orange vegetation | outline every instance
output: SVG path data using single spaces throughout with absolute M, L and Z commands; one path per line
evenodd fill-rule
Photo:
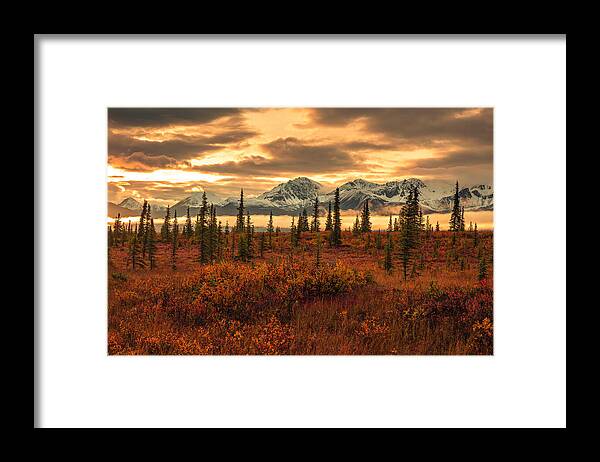
M 299 354 L 357 355 L 420 354 L 452 355 L 457 354 L 493 354 L 492 231 L 480 231 L 476 241 L 472 233 L 460 232 L 453 244 L 450 232 L 440 231 L 425 236 L 412 266 L 410 277 L 404 282 L 397 253 L 393 257 L 392 272 L 383 270 L 384 248 L 377 248 L 376 232 L 359 235 L 343 232 L 343 245 L 339 248 L 330 248 L 323 233 L 319 265 L 316 264 L 316 234 L 305 232 L 298 248 L 291 248 L 289 234 L 284 233 L 274 237 L 273 250 L 266 250 L 261 258 L 255 244 L 254 257 L 248 264 L 238 261 L 226 250 L 220 261 L 205 265 L 198 263 L 198 246 L 182 239 L 177 252 L 177 269 L 172 271 L 170 262 L 171 244 L 157 243 L 157 267 L 152 270 L 127 268 L 127 246 L 109 248 L 108 351 L 111 355 L 151 354 L 174 355 L 222 354 L 228 355 Z M 487 266 L 487 278 L 479 276 L 482 258 Z M 382 233 L 384 246 L 387 237 Z

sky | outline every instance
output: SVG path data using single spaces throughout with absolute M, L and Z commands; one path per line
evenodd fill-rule
M 492 184 L 493 140 L 493 109 L 488 108 L 108 108 L 108 200 L 117 203 L 128 197 L 164 205 L 173 204 L 194 192 L 206 190 L 223 197 L 237 197 L 242 186 L 247 197 L 255 196 L 281 183 L 300 176 L 305 176 L 319 182 L 327 192 L 345 182 L 360 178 L 377 183 L 414 177 L 424 180 L 459 181 L 461 185 Z

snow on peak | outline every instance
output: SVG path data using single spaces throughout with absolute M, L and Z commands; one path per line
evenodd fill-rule
M 267 200 L 276 204 L 285 205 L 291 205 L 302 204 L 315 198 L 321 188 L 321 184 L 306 177 L 298 177 L 285 183 L 280 184 L 272 189 L 258 196 L 256 199 Z
M 223 199 L 217 195 L 208 191 L 193 191 L 190 196 L 185 198 L 173 206 L 176 207 L 182 207 L 198 208 L 202 206 L 203 194 L 206 194 L 207 204 L 222 205 Z
M 131 197 L 128 197 L 119 203 L 118 205 L 122 207 L 126 208 L 130 210 L 141 210 L 142 208 L 142 204 L 138 202 L 138 201 Z

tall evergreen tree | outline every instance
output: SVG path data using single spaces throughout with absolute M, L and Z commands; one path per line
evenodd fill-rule
M 107 228 L 108 233 L 107 238 L 108 246 L 109 248 L 113 247 L 114 243 L 114 239 L 112 226 L 110 225 L 108 225 L 108 230 Z
M 177 221 L 177 213 L 175 209 L 174 216 L 173 225 L 171 233 L 172 246 L 171 251 L 171 267 L 174 271 L 176 268 L 176 256 L 178 243 L 178 239 L 179 229 Z
M 138 234 L 135 234 L 130 241 L 128 257 L 128 266 L 131 265 L 131 267 L 134 271 L 138 268 L 142 268 L 145 267 L 145 261 L 141 257 L 141 245 L 139 239 Z
M 216 214 L 216 208 L 212 203 L 210 206 L 210 220 L 208 228 L 209 239 L 208 246 L 208 252 L 209 260 L 213 261 L 216 258 L 218 250 L 218 245 L 219 233 L 218 227 L 219 227 Z
M 315 198 L 313 206 L 313 212 L 311 226 L 311 231 L 315 232 L 319 232 L 320 231 L 319 210 L 319 203 L 318 196 L 315 196 Z
M 330 231 L 333 229 L 332 212 L 331 205 L 331 201 L 329 201 L 328 206 L 328 211 L 325 228 L 325 231 Z
M 163 224 L 161 227 L 160 236 L 161 234 L 161 240 L 165 241 L 166 242 L 170 241 L 171 233 L 171 223 L 170 210 L 170 206 L 167 206 L 167 207 L 164 218 Z
M 140 252 L 137 258 L 143 260 L 145 257 L 145 249 L 146 251 L 145 243 L 147 227 L 146 224 L 146 220 L 147 214 L 149 210 L 149 205 L 146 200 L 144 200 L 139 222 L 136 227 L 135 233 L 137 237 L 136 241 Z
M 203 265 L 209 261 L 209 245 L 208 226 L 209 212 L 207 200 L 205 191 L 203 193 L 198 218 L 198 229 L 197 234 L 199 254 L 199 260 Z
M 190 211 L 190 207 L 188 205 L 187 209 L 186 220 L 184 227 L 183 233 L 188 240 L 192 238 L 193 234 L 193 229 L 191 219 Z
M 355 221 L 353 225 L 352 232 L 355 236 L 359 235 L 361 230 L 360 223 L 358 215 L 356 215 L 356 217 Z
M 268 245 L 270 250 L 272 251 L 273 249 L 273 235 L 274 231 L 273 222 L 273 215 L 271 210 L 270 213 L 269 220 L 267 225 L 268 241 Z
M 253 240 L 254 228 L 251 222 L 250 212 L 247 212 L 246 231 L 246 241 L 247 259 L 253 258 Z
M 366 232 L 370 232 L 371 230 L 371 224 L 369 206 L 369 201 L 370 200 L 366 199 L 363 205 L 362 213 L 361 216 L 360 231 L 364 233 Z
M 389 221 L 387 229 L 388 232 L 392 232 L 393 230 L 392 216 L 390 213 L 389 220 Z
M 335 247 L 339 247 L 342 242 L 342 233 L 340 211 L 340 199 L 339 188 L 336 188 L 334 195 L 333 214 L 333 218 L 332 229 L 330 235 L 330 242 L 331 246 Z
M 118 246 L 124 239 L 124 233 L 122 227 L 121 218 L 120 213 L 118 213 L 114 223 L 113 236 L 113 242 L 114 246 Z
M 142 249 L 142 257 L 144 260 L 148 251 L 149 239 L 149 235 L 152 231 L 151 224 L 153 224 L 153 220 L 152 220 L 150 207 L 148 206 L 146 214 L 145 225 L 145 229 L 143 234 Z
M 241 232 L 244 230 L 244 218 L 245 220 L 244 212 L 244 208 L 243 189 L 241 189 L 237 216 L 236 227 L 236 231 Z
M 291 243 L 292 247 L 296 247 L 298 243 L 298 239 L 296 226 L 295 224 L 294 217 L 292 217 L 292 221 L 290 229 L 290 233 Z
M 304 230 L 304 220 L 302 214 L 299 214 L 298 219 L 298 224 L 296 228 L 297 238 L 297 243 L 299 243 L 301 239 L 302 235 L 302 233 Z
M 148 236 L 147 241 L 148 257 L 149 261 L 150 269 L 154 269 L 156 266 L 156 232 L 154 226 L 153 218 L 150 218 Z
M 406 280 L 408 275 L 408 269 L 411 262 L 414 262 L 414 254 L 419 244 L 419 236 L 421 229 L 419 217 L 419 191 L 418 187 L 414 187 L 409 192 L 408 198 L 406 202 L 402 207 L 400 214 L 401 218 L 400 249 L 404 279 Z M 416 267 L 413 264 L 413 273 Z
M 436 223 L 435 231 L 438 232 L 440 231 L 439 223 L 437 220 Z
M 247 261 L 248 259 L 247 233 L 245 232 L 240 232 L 239 234 L 238 247 L 238 258 L 242 261 Z
M 449 230 L 456 232 L 460 230 L 461 222 L 461 213 L 459 193 L 459 186 L 457 181 L 456 183 L 454 196 L 453 197 L 453 206 L 450 219 L 449 226 Z
M 302 212 L 302 231 L 310 231 L 310 227 L 308 218 L 308 214 L 306 208 L 304 208 Z

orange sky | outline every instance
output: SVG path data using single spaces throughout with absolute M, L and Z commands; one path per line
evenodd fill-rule
M 321 183 L 328 189 L 359 177 L 374 182 L 382 182 L 410 177 L 458 181 L 462 184 L 492 183 L 492 108 L 424 108 L 420 109 L 400 108 L 289 108 L 255 109 L 210 108 L 206 109 L 110 108 L 108 112 L 108 148 L 109 200 L 117 203 L 129 196 L 165 205 L 174 203 L 195 191 L 207 190 L 224 197 L 236 196 L 241 186 L 249 196 L 260 194 L 280 183 L 299 176 L 306 176 Z

